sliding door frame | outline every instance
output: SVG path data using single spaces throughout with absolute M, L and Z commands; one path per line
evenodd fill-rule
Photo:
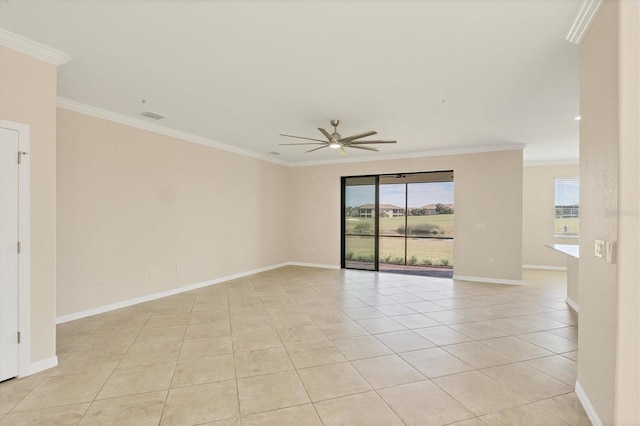
M 451 182 L 454 182 L 453 174 L 454 170 L 441 170 L 443 171 L 419 172 L 395 173 L 346 176 L 341 176 L 341 223 L 340 227 L 341 233 L 341 268 L 346 270 L 346 183 L 348 179 L 357 178 L 373 178 L 375 189 L 374 233 L 374 267 L 373 271 L 379 271 L 379 256 L 380 234 L 379 224 L 380 218 L 380 178 L 393 176 L 405 178 L 412 175 L 421 175 L 443 173 L 451 173 Z M 411 236 L 408 235 L 408 202 L 409 183 L 429 183 L 427 182 L 409 182 L 405 181 L 405 202 L 404 209 L 405 235 L 400 237 L 404 238 L 404 265 L 407 266 L 408 242 L 409 238 L 444 240 L 453 240 L 453 237 L 445 237 L 435 238 Z M 348 269 L 363 270 L 371 271 L 371 269 L 349 267 Z
M 373 271 L 379 271 L 379 179 L 380 175 L 359 175 L 355 176 L 345 176 L 341 177 L 341 268 L 346 269 L 346 203 L 346 180 L 352 178 L 374 178 L 375 194 L 375 199 L 374 203 L 375 207 L 374 216 L 374 261 L 373 263 L 374 267 Z M 371 271 L 371 269 L 349 267 L 348 269 L 363 270 Z

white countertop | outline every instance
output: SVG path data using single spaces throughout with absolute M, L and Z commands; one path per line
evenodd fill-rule
M 560 252 L 569 256 L 579 259 L 579 245 L 567 244 L 548 244 L 545 246 Z

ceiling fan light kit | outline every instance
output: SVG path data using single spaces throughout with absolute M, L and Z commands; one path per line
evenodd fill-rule
M 333 127 L 333 134 L 322 128 L 317 129 L 324 135 L 327 140 L 324 140 L 286 134 L 280 134 L 281 136 L 312 141 L 315 142 L 287 143 L 278 145 L 319 145 L 321 146 L 306 151 L 307 153 L 319 150 L 328 147 L 335 149 L 342 155 L 346 154 L 345 148 L 353 148 L 378 152 L 381 150 L 377 148 L 364 146 L 370 144 L 386 144 L 397 143 L 397 141 L 369 140 L 360 140 L 360 139 L 377 134 L 375 131 L 370 131 L 364 132 L 343 138 L 337 131 L 340 120 L 335 119 L 330 122 Z

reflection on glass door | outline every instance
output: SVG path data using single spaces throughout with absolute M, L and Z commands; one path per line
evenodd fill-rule
M 365 176 L 363 177 L 351 177 L 342 179 L 342 203 L 343 207 L 342 220 L 342 254 L 342 268 L 378 270 L 378 207 L 378 188 L 378 176 Z

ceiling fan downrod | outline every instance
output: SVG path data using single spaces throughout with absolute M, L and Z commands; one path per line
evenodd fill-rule
M 330 121 L 331 125 L 334 127 L 334 131 L 331 135 L 332 137 L 338 145 L 342 137 L 341 136 L 337 131 L 337 127 L 340 123 L 340 120 L 336 119 L 334 119 Z

